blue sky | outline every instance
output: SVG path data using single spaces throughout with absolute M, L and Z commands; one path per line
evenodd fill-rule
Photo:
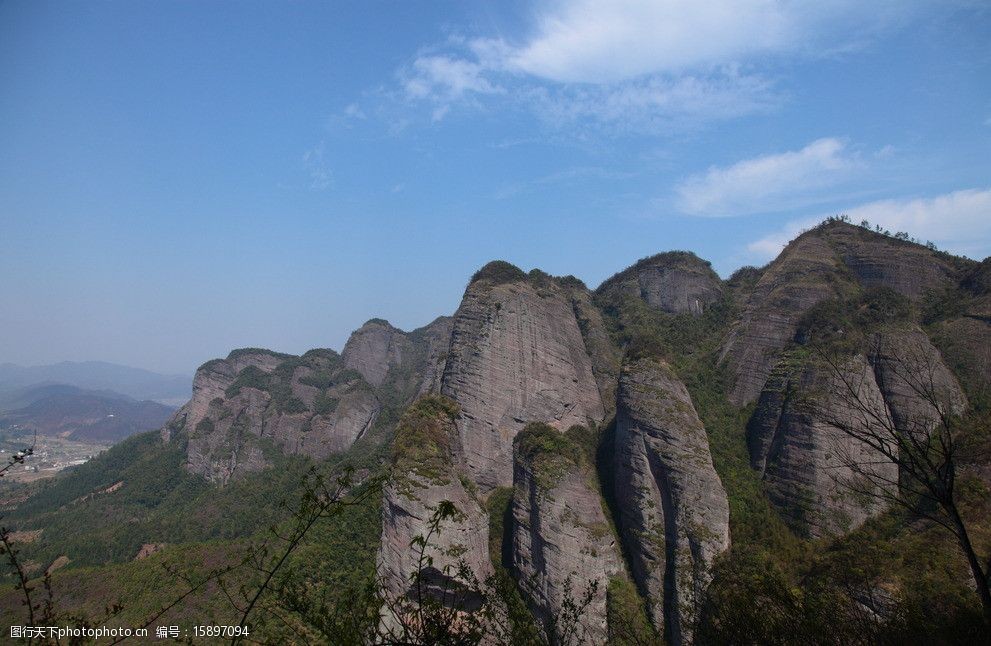
M 409 330 L 455 310 L 471 272 L 492 258 L 582 278 L 592 287 L 641 257 L 669 249 L 693 249 L 725 276 L 744 264 L 764 264 L 800 229 L 831 213 L 847 212 L 977 259 L 991 254 L 991 11 L 985 2 L 775 2 L 771 0 L 497 2 L 44 2 L 0 2 L 0 360 L 30 364 L 100 358 L 166 372 L 184 372 L 237 346 L 262 346 L 290 352 L 343 345 L 349 331 L 375 315 Z

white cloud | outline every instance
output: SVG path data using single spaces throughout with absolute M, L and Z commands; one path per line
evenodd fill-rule
M 878 0 L 868 3 L 856 0 L 546 0 L 535 13 L 530 35 L 522 39 L 450 37 L 446 44 L 419 55 L 400 74 L 406 100 L 427 102 L 433 121 L 443 118 L 455 103 L 481 105 L 481 97 L 507 93 L 519 108 L 532 109 L 564 126 L 581 119 L 651 131 L 740 116 L 776 107 L 781 98 L 768 79 L 752 70 L 774 58 L 821 56 L 854 48 L 878 28 L 890 24 L 932 0 Z
M 740 215 L 766 210 L 775 210 L 784 204 L 783 199 L 794 205 L 796 199 L 815 189 L 834 184 L 862 164 L 858 157 L 847 152 L 845 142 L 836 138 L 824 138 L 812 142 L 800 150 L 762 156 L 741 161 L 724 168 L 712 167 L 705 173 L 688 177 L 675 187 L 677 207 L 684 213 L 698 216 L 721 217 Z
M 764 0 L 712 0 L 706 3 L 695 0 L 615 0 L 608 2 L 580 0 L 559 5 L 538 17 L 537 37 L 508 54 L 508 66 L 556 82 L 608 83 L 659 72 L 675 72 L 694 66 L 735 60 L 743 56 L 793 47 L 802 30 L 803 12 L 795 3 L 783 3 Z
M 929 198 L 880 200 L 842 210 L 855 224 L 865 220 L 892 232 L 903 231 L 915 238 L 932 241 L 942 248 L 952 252 L 980 258 L 991 253 L 991 188 L 962 190 Z M 821 221 L 825 216 L 791 221 L 780 231 L 748 243 L 747 250 L 757 258 L 767 260 L 777 255 L 785 245 L 802 231 Z
M 332 174 L 324 159 L 325 153 L 325 142 L 322 141 L 312 149 L 305 152 L 302 157 L 303 165 L 309 176 L 311 181 L 310 188 L 314 190 L 320 191 L 324 190 L 330 186 L 332 182 Z
M 542 86 L 531 89 L 526 95 L 528 104 L 538 115 L 555 125 L 565 126 L 583 122 L 595 122 L 622 129 L 656 132 L 672 129 L 683 129 L 699 122 L 718 121 L 771 110 L 780 103 L 781 98 L 768 81 L 754 76 L 741 75 L 735 67 L 731 66 L 703 76 L 684 76 L 677 78 L 653 77 L 604 86 L 578 85 L 551 87 Z
M 502 39 L 475 39 L 470 46 L 485 66 L 518 71 L 560 83 L 611 83 L 658 73 L 676 73 L 691 69 L 771 55 L 799 53 L 820 55 L 849 48 L 868 34 L 925 4 L 925 0 L 909 3 L 887 0 L 865 3 L 854 0 L 609 0 L 573 0 L 549 3 L 535 16 L 533 36 L 515 47 Z
M 367 119 L 367 116 L 361 108 L 357 103 L 352 103 L 344 108 L 344 114 L 348 117 L 363 120 Z
M 809 229 L 823 220 L 820 216 L 819 218 L 808 218 L 789 222 L 781 230 L 749 243 L 747 249 L 753 256 L 763 261 L 772 259 L 778 255 L 790 241 L 799 235 L 804 231 Z
M 503 89 L 488 80 L 485 76 L 486 71 L 480 64 L 463 59 L 437 55 L 419 56 L 413 63 L 411 68 L 402 74 L 404 89 L 408 97 L 418 100 L 429 99 L 434 105 L 431 118 L 435 121 L 442 120 L 449 110 L 451 104 L 465 98 L 471 94 L 486 94 L 501 93 Z
M 412 75 L 406 79 L 405 88 L 410 95 L 418 98 L 436 92 L 448 98 L 458 98 L 467 92 L 490 93 L 500 91 L 497 87 L 490 83 L 483 75 L 482 65 L 465 60 L 442 56 L 421 56 L 414 61 Z

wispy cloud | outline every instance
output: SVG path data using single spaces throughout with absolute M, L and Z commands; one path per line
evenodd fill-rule
M 782 94 L 775 90 L 771 82 L 756 76 L 741 74 L 734 65 L 701 75 L 672 78 L 654 77 L 608 85 L 570 85 L 554 87 L 537 86 L 526 91 L 527 104 L 544 120 L 558 126 L 598 124 L 619 130 L 660 132 L 692 128 L 700 123 L 721 121 L 775 109 L 782 100 Z
M 766 155 L 741 161 L 727 167 L 712 167 L 704 173 L 686 178 L 675 187 L 676 205 L 684 213 L 697 216 L 714 217 L 738 216 L 763 211 L 776 210 L 786 203 L 793 206 L 797 198 L 807 197 L 810 191 L 832 185 L 864 165 L 859 157 L 849 152 L 844 141 L 837 138 L 824 138 L 812 142 L 800 150 Z
M 453 38 L 444 46 L 419 55 L 399 73 L 407 100 L 429 104 L 433 120 L 443 119 L 457 105 L 479 105 L 485 97 L 506 94 L 516 107 L 533 110 L 546 119 L 565 126 L 584 121 L 612 126 L 621 123 L 628 129 L 656 131 L 741 116 L 772 109 L 781 103 L 782 95 L 770 78 L 754 70 L 775 56 L 816 55 L 848 46 L 907 8 L 894 0 L 881 0 L 868 6 L 852 0 L 823 0 L 819 2 L 776 2 L 768 0 L 654 0 L 571 0 L 545 3 L 536 13 L 531 37 L 515 43 L 503 38 Z
M 303 165 L 310 178 L 310 189 L 320 191 L 324 190 L 330 186 L 332 182 L 332 173 L 325 161 L 325 142 L 321 141 L 318 145 L 304 153 L 302 159 Z
M 510 184 L 497 191 L 493 196 L 496 200 L 508 199 L 528 192 L 538 187 L 559 184 L 563 184 L 601 180 L 620 180 L 635 177 L 636 173 L 613 171 L 599 167 L 574 167 L 555 172 L 532 180 Z
M 344 108 L 344 114 L 348 117 L 355 119 L 363 120 L 367 119 L 367 116 L 358 103 L 352 103 Z
M 471 99 L 473 95 L 499 94 L 503 92 L 503 88 L 486 78 L 486 70 L 481 64 L 464 59 L 440 55 L 427 55 L 416 58 L 409 69 L 401 71 L 400 75 L 406 96 L 415 101 L 426 101 L 432 104 L 432 121 L 440 121 L 445 117 L 453 105 Z
M 879 200 L 842 210 L 855 223 L 865 220 L 893 232 L 904 231 L 917 238 L 931 241 L 952 252 L 981 257 L 991 252 L 991 188 L 962 190 L 927 198 Z M 785 245 L 802 231 L 821 221 L 826 215 L 790 221 L 779 231 L 749 243 L 746 248 L 756 259 L 767 260 L 777 255 Z
M 558 4 L 539 16 L 536 36 L 521 47 L 504 49 L 506 66 L 556 82 L 611 83 L 660 72 L 676 72 L 695 66 L 726 62 L 750 55 L 793 48 L 807 22 L 815 22 L 795 3 L 780 3 L 763 0 L 715 0 L 708 2 L 693 0 L 621 0 L 610 2 L 580 0 Z M 487 51 L 499 51 L 489 43 Z

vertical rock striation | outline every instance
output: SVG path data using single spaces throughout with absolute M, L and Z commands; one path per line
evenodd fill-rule
M 450 346 L 440 392 L 456 401 L 461 409 L 458 430 L 468 472 L 483 491 L 512 484 L 512 440 L 528 421 L 544 421 L 559 429 L 602 419 L 604 412 L 598 386 L 571 301 L 555 279 L 534 272 L 530 277 L 507 263 L 490 263 L 473 277 L 454 319 Z
M 664 363 L 656 360 L 642 359 L 625 365 L 620 376 L 616 425 L 616 497 L 620 512 L 620 529 L 629 555 L 634 578 L 647 600 L 651 619 L 672 644 L 691 643 L 693 627 L 711 577 L 713 559 L 729 547 L 729 514 L 726 493 L 713 466 L 705 432 L 685 387 Z
M 760 472 L 769 498 L 792 529 L 801 535 L 814 538 L 837 535 L 853 529 L 886 508 L 878 496 L 856 496 L 852 489 L 877 490 L 875 485 L 860 478 L 848 466 L 852 461 L 873 465 L 877 476 L 897 483 L 897 467 L 865 443 L 849 436 L 827 422 L 830 418 L 857 425 L 864 414 L 848 401 L 854 392 L 847 394 L 848 383 L 871 415 L 887 416 L 884 399 L 873 378 L 873 371 L 863 355 L 849 358 L 843 366 L 843 379 L 822 365 L 797 361 L 794 366 L 782 361 L 762 393 L 747 430 L 752 465 Z
M 344 368 L 338 354 L 330 350 L 311 350 L 301 357 L 254 349 L 234 350 L 227 358 L 210 361 L 199 368 L 194 378 L 192 398 L 163 429 L 163 439 L 169 442 L 178 431 L 186 443 L 186 469 L 223 485 L 238 473 L 260 470 L 272 464 L 271 452 L 306 455 L 319 459 L 346 450 L 370 428 L 381 407 L 372 388 L 357 372 Z
M 862 288 L 886 287 L 916 301 L 954 285 L 970 265 L 966 261 L 948 258 L 920 245 L 886 236 L 844 222 L 830 222 L 804 233 L 790 243 L 763 273 L 747 297 L 743 313 L 723 344 L 719 361 L 728 367 L 732 380 L 732 386 L 728 396 L 732 403 L 743 406 L 756 400 L 782 352 L 795 335 L 802 316 L 818 303 L 828 299 L 846 296 Z
M 954 414 L 964 411 L 967 401 L 959 385 L 926 335 L 920 329 L 890 326 L 866 338 L 866 352 L 853 355 L 831 365 L 799 350 L 787 354 L 764 387 L 746 431 L 752 466 L 761 474 L 769 497 L 791 527 L 802 535 L 816 538 L 844 534 L 885 509 L 880 482 L 898 483 L 898 467 L 877 450 L 840 429 L 853 429 L 855 433 L 872 432 L 884 438 L 892 428 L 905 433 L 930 433 L 938 421 L 939 410 Z M 871 468 L 873 476 L 865 479 L 863 468 Z M 853 463 L 862 465 L 858 470 L 850 469 Z
M 404 598 L 414 601 L 423 595 L 429 595 L 436 601 L 465 612 L 477 609 L 482 601 L 475 583 L 460 576 L 460 565 L 466 566 L 481 583 L 493 572 L 488 551 L 488 515 L 467 478 L 457 448 L 456 403 L 440 396 L 429 395 L 416 401 L 403 416 L 397 428 L 393 450 L 392 475 L 384 491 L 382 536 L 377 560 L 379 573 L 387 598 L 393 601 Z M 436 531 L 431 532 L 431 518 L 444 501 L 454 504 L 455 515 L 441 521 Z M 422 556 L 414 541 L 417 536 L 427 540 Z
M 897 428 L 914 433 L 929 433 L 936 424 L 941 413 L 959 414 L 967 408 L 967 400 L 957 380 L 945 363 L 940 353 L 923 331 L 917 328 L 903 329 L 888 329 L 872 336 L 869 346 L 869 359 L 874 371 L 875 379 L 888 407 L 893 423 Z
M 727 398 L 736 405 L 743 406 L 755 400 L 769 377 L 783 349 L 793 338 L 803 315 L 817 303 L 838 296 L 838 288 L 844 281 L 827 242 L 819 237 L 806 234 L 793 241 L 760 277 L 747 301 L 740 318 L 733 327 L 721 351 L 719 361 L 727 365 L 733 381 Z
M 593 469 L 581 447 L 566 435 L 544 424 L 532 423 L 516 436 L 514 446 L 513 538 L 512 551 L 514 574 L 530 607 L 551 643 L 570 644 L 585 643 L 604 644 L 608 636 L 606 598 L 609 579 L 622 572 L 621 560 L 614 535 L 606 519 Z M 558 621 L 565 613 L 565 600 L 579 601 L 593 587 L 594 593 L 575 630 L 563 631 Z
M 359 372 L 372 387 L 391 389 L 405 404 L 420 395 L 438 391 L 443 367 L 450 341 L 452 322 L 451 317 L 439 317 L 427 325 L 407 333 L 380 319 L 372 319 L 350 335 L 342 353 L 344 365 Z
M 720 299 L 723 289 L 722 282 L 709 263 L 700 259 L 692 253 L 675 251 L 659 254 L 642 260 L 604 282 L 596 291 L 602 295 L 619 294 L 641 298 L 650 306 L 672 314 L 687 312 L 698 316 L 712 303 Z
M 405 333 L 382 319 L 371 319 L 351 334 L 341 353 L 345 367 L 358 371 L 368 383 L 375 387 L 381 386 L 388 372 L 402 362 L 405 354 L 409 352 L 409 342 Z

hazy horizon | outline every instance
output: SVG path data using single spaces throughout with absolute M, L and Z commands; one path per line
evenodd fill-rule
M 408 331 L 455 311 L 471 273 L 493 258 L 584 280 L 591 288 L 644 256 L 678 248 L 695 252 L 725 277 L 742 265 L 763 265 L 798 231 L 831 214 L 848 213 L 978 260 L 991 254 L 991 10 L 981 2 L 674 3 L 575 1 L 477 4 L 442 2 L 428 4 L 17 2 L 0 3 L 0 182 L 0 360 L 25 366 L 96 359 L 168 374 L 188 374 L 205 361 L 246 345 L 297 354 L 315 346 L 340 350 L 352 330 L 376 316 Z

